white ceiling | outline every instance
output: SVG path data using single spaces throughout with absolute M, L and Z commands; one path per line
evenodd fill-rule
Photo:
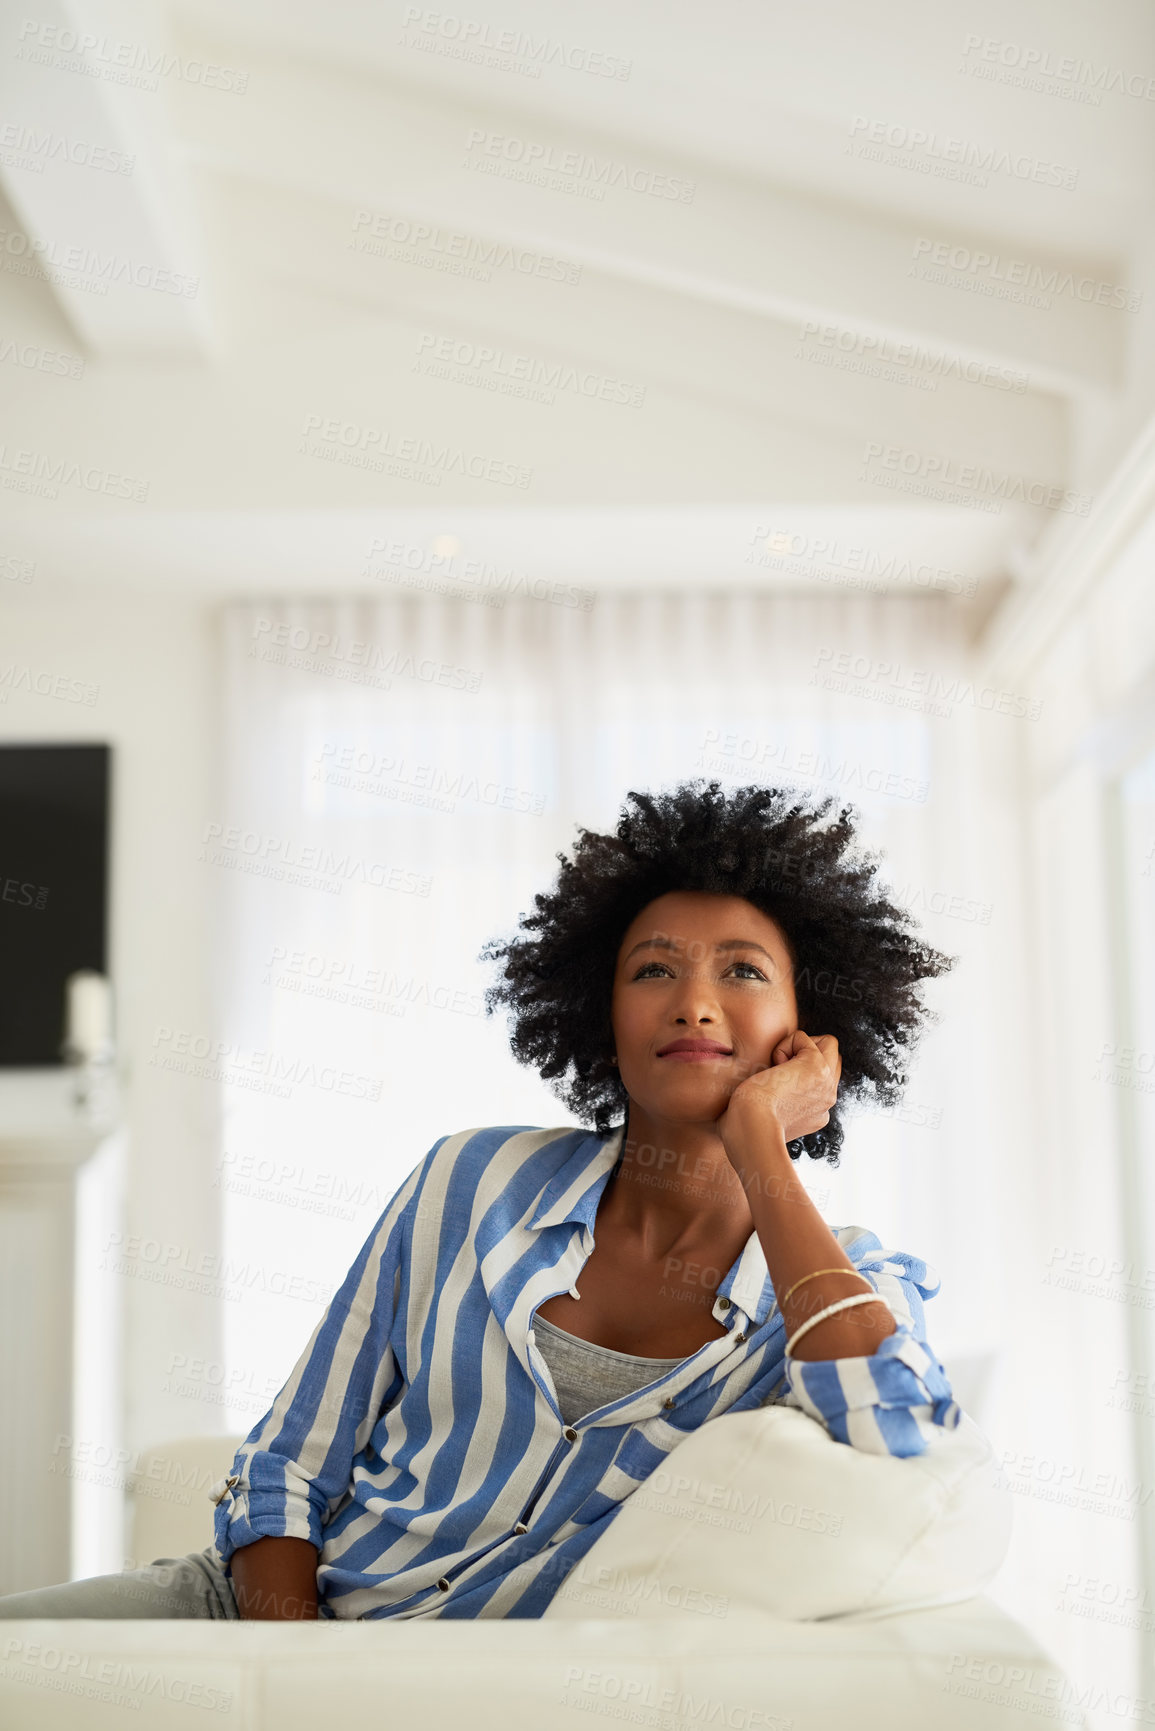
M 1032 581 L 1038 543 L 1080 530 L 1079 513 L 980 498 L 975 470 L 1092 509 L 1153 408 L 1150 288 L 1155 25 L 1149 4 L 886 4 L 655 0 L 501 0 L 499 11 L 296 0 L 46 0 L 0 26 L 0 526 L 0 547 L 54 581 L 239 591 L 370 586 L 362 549 L 382 536 L 413 545 L 448 536 L 467 557 L 589 585 L 854 585 L 854 569 L 891 570 L 900 589 L 922 568 L 962 574 L 943 594 L 984 620 L 1005 591 Z M 752 549 L 758 528 L 836 549 L 777 565 Z M 561 367 L 552 402 L 515 393 L 517 378 Z M 1047 69 L 1046 88 L 1023 87 L 1025 62 Z M 949 501 L 935 485 L 966 469 Z
M 1093 95 L 1098 72 L 1155 73 L 1150 7 L 1139 0 L 1118 0 L 1098 10 L 1074 3 L 1010 5 L 994 0 L 927 6 L 924 0 L 893 0 L 873 9 L 838 0 L 799 5 L 777 0 L 726 0 L 712 7 L 680 0 L 582 0 L 581 5 L 505 0 L 499 10 L 377 4 L 371 0 L 321 7 L 307 0 L 202 0 L 178 11 L 188 41 L 230 49 L 233 62 L 265 67 L 274 41 L 286 61 L 363 75 L 379 89 L 416 82 L 452 100 L 508 109 L 584 140 L 601 134 L 662 158 L 882 211 L 1091 257 L 1126 252 L 1149 184 L 1147 102 L 1104 90 L 1100 104 L 1046 96 L 1031 102 L 1022 90 L 963 70 L 976 64 L 999 70 L 972 38 L 1086 64 L 1081 73 Z M 1080 169 L 1075 190 L 1045 189 L 1004 171 L 986 189 L 897 171 L 885 174 L 845 154 L 856 119 L 921 128 Z M 451 50 L 484 42 L 477 30 L 469 41 L 452 20 L 488 28 L 490 42 L 504 29 L 543 44 L 540 77 L 467 64 Z M 625 79 L 570 70 L 547 58 L 551 49 L 587 50 L 629 65 Z M 1080 85 L 1074 66 L 1064 84 Z

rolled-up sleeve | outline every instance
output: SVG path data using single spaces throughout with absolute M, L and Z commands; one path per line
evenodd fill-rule
M 252 1429 L 236 1453 L 229 1474 L 209 1490 L 215 1504 L 214 1547 L 221 1566 L 226 1569 L 235 1551 L 264 1537 L 293 1537 L 307 1540 L 321 1550 L 323 1519 L 337 1506 L 350 1484 L 352 1464 L 368 1440 L 381 1409 L 401 1385 L 402 1375 L 392 1337 L 403 1285 L 412 1203 L 425 1160 L 399 1189 L 369 1236 L 268 1413 Z
M 925 1262 L 904 1252 L 884 1251 L 875 1233 L 851 1227 L 835 1233 L 843 1249 L 892 1312 L 897 1327 L 870 1356 L 804 1362 L 787 1356 L 785 1363 L 786 1390 L 780 1404 L 797 1406 L 823 1425 L 833 1438 L 865 1452 L 908 1457 L 925 1452 L 935 1427 L 956 1429 L 962 1415 L 944 1369 L 926 1341 L 923 1301 L 939 1291 L 939 1278 Z

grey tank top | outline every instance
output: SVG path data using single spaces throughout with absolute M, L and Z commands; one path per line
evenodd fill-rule
M 584 1341 L 536 1316 L 533 1325 L 533 1339 L 550 1372 L 563 1421 L 570 1426 L 591 1411 L 643 1388 L 684 1362 L 684 1358 L 650 1358 L 625 1354 Z

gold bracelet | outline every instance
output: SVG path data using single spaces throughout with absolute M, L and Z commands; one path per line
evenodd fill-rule
M 841 1267 L 815 1270 L 795 1281 L 788 1290 L 778 1302 L 779 1311 L 784 1312 L 785 1303 L 796 1289 L 807 1281 L 822 1274 L 834 1273 L 853 1274 L 862 1279 L 871 1285 L 866 1276 L 860 1273 L 857 1269 Z

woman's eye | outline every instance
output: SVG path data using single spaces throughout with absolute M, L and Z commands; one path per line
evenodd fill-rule
M 640 967 L 634 977 L 635 980 L 644 978 L 648 976 L 653 977 L 652 971 L 656 970 L 660 974 L 669 974 L 670 970 L 667 965 L 653 961 Z M 743 961 L 732 964 L 728 972 L 738 968 L 748 970 L 747 974 L 739 977 L 751 977 L 765 981 L 767 977 L 757 966 L 748 962 Z

